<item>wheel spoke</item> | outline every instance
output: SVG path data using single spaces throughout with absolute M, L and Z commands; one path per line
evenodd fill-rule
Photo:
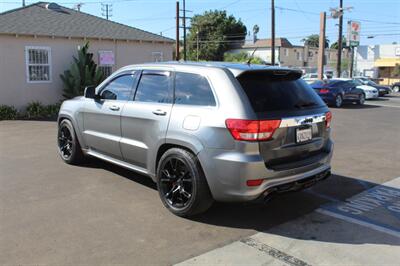
M 171 206 L 177 208 L 183 208 L 188 205 L 192 198 L 193 188 L 193 177 L 186 162 L 179 158 L 173 157 L 167 161 L 163 163 L 162 169 L 160 175 L 160 188 L 165 201 Z
M 186 191 L 182 188 L 180 192 L 180 194 L 184 196 L 188 199 L 191 197 L 191 194 Z

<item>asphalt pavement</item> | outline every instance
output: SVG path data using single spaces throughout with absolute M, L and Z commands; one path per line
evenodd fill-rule
M 368 101 L 365 106 L 348 105 L 340 109 L 333 109 L 333 136 L 335 143 L 335 150 L 332 164 L 333 176 L 308 190 L 276 197 L 266 204 L 229 204 L 217 203 L 206 214 L 190 219 L 179 218 L 169 213 L 161 204 L 155 186 L 150 179 L 116 166 L 93 159 L 82 166 L 71 166 L 62 162 L 56 153 L 56 123 L 35 121 L 0 121 L 0 264 L 55 264 L 60 265 L 91 264 L 159 265 L 208 263 L 235 264 L 289 264 L 293 265 L 350 263 L 359 264 L 378 261 L 389 264 L 398 259 L 400 240 L 395 234 L 400 231 L 400 219 L 395 212 L 385 211 L 382 206 L 397 206 L 399 198 L 386 196 L 387 202 L 354 218 L 338 211 L 350 198 L 356 203 L 367 194 L 384 193 L 372 189 L 390 188 L 394 194 L 398 191 L 396 178 L 400 176 L 400 137 L 400 96 L 394 95 L 380 100 Z

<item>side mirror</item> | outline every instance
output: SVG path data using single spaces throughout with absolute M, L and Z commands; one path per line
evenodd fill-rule
M 99 96 L 95 94 L 95 88 L 97 87 L 93 86 L 89 86 L 85 87 L 84 93 L 84 97 L 87 98 L 95 99 L 99 98 Z

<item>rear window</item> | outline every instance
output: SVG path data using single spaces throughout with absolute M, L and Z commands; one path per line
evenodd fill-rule
M 287 110 L 305 109 L 319 107 L 326 105 L 321 99 L 307 83 L 300 78 L 300 74 L 296 72 L 268 71 L 259 72 L 258 71 L 244 73 L 237 78 L 243 89 L 247 95 L 255 112 L 260 112 Z

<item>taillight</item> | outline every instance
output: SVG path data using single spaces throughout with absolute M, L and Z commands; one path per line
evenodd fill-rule
M 226 119 L 226 125 L 235 140 L 253 141 L 266 140 L 270 139 L 273 135 L 275 131 L 280 125 L 281 120 L 253 120 L 231 119 Z
M 325 118 L 326 128 L 330 128 L 331 124 L 332 117 L 332 113 L 329 111 L 325 113 Z
M 323 93 L 329 93 L 329 89 L 321 89 L 320 88 L 319 93 L 325 94 Z

